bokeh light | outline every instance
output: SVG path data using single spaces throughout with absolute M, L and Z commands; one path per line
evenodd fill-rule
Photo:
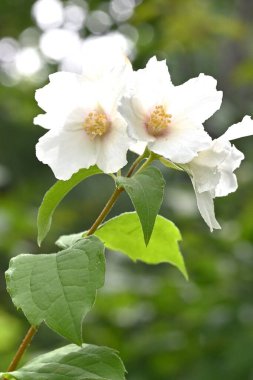
M 39 54 L 37 49 L 30 47 L 26 48 L 24 48 L 20 50 L 17 54 L 16 59 L 16 65 L 17 71 L 21 74 L 25 76 L 29 76 L 33 75 L 39 71 L 42 67 L 42 60 Z
M 68 4 L 64 9 L 64 28 L 72 30 L 77 31 L 81 30 L 84 26 L 85 20 L 86 20 L 87 12 L 85 8 L 75 4 Z
M 69 54 L 71 55 L 73 50 L 74 51 L 79 48 L 80 44 L 79 36 L 74 31 L 63 29 L 50 29 L 42 34 L 39 45 L 42 52 L 45 56 L 55 61 L 60 61 Z
M 33 6 L 32 9 L 32 14 L 37 24 L 42 30 L 46 30 L 46 29 L 59 27 L 63 22 L 64 18 L 63 6 L 61 1 L 59 0 L 37 0 Z
M 135 1 L 133 0 L 111 0 L 110 7 L 110 12 L 113 18 L 118 22 L 126 21 L 128 19 L 132 16 L 134 11 L 135 5 Z
M 91 12 L 87 20 L 87 27 L 90 32 L 96 35 L 98 34 L 102 34 L 106 32 L 111 28 L 112 22 L 110 16 L 105 12 L 101 10 L 97 10 L 99 11 L 95 11 Z

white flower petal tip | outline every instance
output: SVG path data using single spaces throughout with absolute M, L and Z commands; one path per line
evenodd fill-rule
M 223 96 L 223 92 L 217 90 L 217 81 L 211 76 L 206 75 L 202 73 L 197 77 L 193 78 L 181 85 L 176 87 L 177 95 L 179 99 L 176 105 L 179 108 L 181 102 L 181 109 L 183 109 L 185 114 L 193 121 L 197 123 L 201 124 L 208 119 L 218 110 L 219 110 L 221 105 Z
M 35 125 L 37 125 L 42 126 L 43 122 L 43 117 L 40 117 L 44 115 L 39 115 L 35 117 L 34 116 L 33 123 Z
M 236 139 L 253 135 L 253 121 L 250 116 L 249 117 L 248 115 L 243 118 L 241 122 L 235 124 L 229 127 L 227 130 L 219 139 L 222 139 L 230 141 Z
M 160 61 L 157 60 L 156 56 L 151 57 L 147 63 L 146 68 L 147 71 L 148 69 L 149 73 L 154 73 L 152 74 L 156 75 L 160 74 L 160 76 L 171 82 L 170 74 L 168 68 L 167 64 L 165 59 Z
M 217 82 L 214 78 L 202 74 L 197 78 L 192 79 L 180 86 L 173 86 L 167 66 L 165 61 L 159 61 L 153 56 L 148 62 L 145 68 L 134 72 L 130 91 L 122 100 L 120 110 L 128 123 L 129 133 L 135 140 L 146 142 L 150 150 L 176 163 L 180 163 L 184 164 L 190 162 L 199 152 L 208 148 L 211 144 L 211 139 L 201 124 L 220 108 L 222 97 L 222 92 L 216 89 Z
M 194 186 L 196 196 L 197 204 L 200 213 L 202 217 L 206 223 L 209 227 L 211 232 L 215 229 L 221 229 L 220 225 L 216 219 L 215 215 L 213 198 L 210 192 L 206 191 L 206 192 L 199 193 L 195 187 Z

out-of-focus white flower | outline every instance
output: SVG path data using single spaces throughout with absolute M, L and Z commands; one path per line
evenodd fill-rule
M 131 53 L 129 44 L 129 40 L 124 36 L 116 31 L 100 37 L 95 36 L 91 36 L 85 39 L 83 43 L 82 50 L 82 72 L 89 76 L 93 78 L 98 79 L 102 76 L 107 72 L 111 70 L 112 62 L 116 66 L 122 65 L 122 61 Z
M 126 154 L 131 141 L 127 134 L 127 123 L 117 110 L 118 103 L 124 92 L 127 79 L 131 72 L 131 63 L 124 57 L 120 64 L 115 67 L 113 63 L 107 71 L 100 75 L 89 76 L 89 70 L 81 75 L 70 73 L 60 72 L 50 75 L 50 83 L 41 89 L 37 90 L 35 97 L 39 105 L 46 113 L 35 118 L 34 123 L 50 130 L 39 140 L 36 149 L 37 158 L 44 163 L 49 165 L 58 179 L 66 180 L 70 178 L 72 174 L 82 168 L 86 168 L 96 164 L 106 173 L 112 173 L 117 171 L 127 163 Z
M 222 92 L 216 90 L 216 80 L 209 76 L 202 74 L 179 86 L 173 86 L 165 61 L 159 61 L 153 56 L 149 61 L 145 69 L 134 72 L 128 95 L 122 99 L 121 111 L 128 122 L 130 135 L 138 141 L 142 141 L 147 143 L 150 150 L 176 163 L 186 163 L 192 160 L 196 156 L 198 152 L 207 148 L 211 144 L 211 139 L 204 129 L 202 123 L 211 116 L 214 112 L 220 108 L 222 97 Z
M 118 32 L 111 32 L 102 36 L 90 36 L 85 38 L 84 40 L 79 37 L 72 31 L 65 31 L 58 36 L 63 38 L 65 33 L 78 37 L 68 50 L 67 54 L 65 54 L 61 62 L 60 67 L 62 71 L 68 71 L 80 74 L 84 72 L 95 79 L 107 72 L 112 66 L 112 61 L 114 65 L 121 64 L 122 60 L 132 55 L 133 48 L 132 43 L 127 37 Z M 64 44 L 64 38 L 63 39 L 63 43 L 57 45 L 61 46 L 55 46 L 53 50 L 58 51 L 62 48 L 65 52 L 66 48 Z M 49 43 L 50 46 L 53 47 L 53 43 Z M 52 53 L 51 55 L 56 53 Z
M 222 136 L 217 139 L 213 140 L 211 147 L 204 151 L 200 152 L 198 156 L 189 163 L 181 166 L 189 173 L 196 193 L 197 203 L 200 213 L 211 230 L 221 228 L 215 217 L 213 199 L 216 197 L 226 196 L 230 193 L 235 191 L 238 187 L 236 175 L 234 174 L 234 170 L 238 168 L 244 158 L 243 153 L 238 150 L 234 145 L 231 145 L 230 141 L 239 138 L 251 135 L 253 135 L 253 121 L 249 116 L 245 116 L 242 121 L 229 127 L 227 131 Z

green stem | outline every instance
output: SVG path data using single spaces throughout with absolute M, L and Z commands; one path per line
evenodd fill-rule
M 146 149 L 143 154 L 138 157 L 133 163 L 130 168 L 127 174 L 127 177 L 131 177 L 134 172 L 136 168 L 140 163 L 141 161 L 147 157 L 147 154 L 149 154 Z
M 108 214 L 109 212 L 112 208 L 119 196 L 124 190 L 121 186 L 120 188 L 116 188 L 108 201 L 100 214 L 91 227 L 86 235 L 86 236 L 90 236 L 91 235 L 96 231 L 99 226 L 103 221 Z
M 24 353 L 30 344 L 33 338 L 37 331 L 37 328 L 33 326 L 31 326 L 28 331 L 22 342 L 19 347 L 12 361 L 9 366 L 7 371 L 9 372 L 14 371 L 17 367 Z
M 135 174 L 137 174 L 144 170 L 147 167 L 155 160 L 156 160 L 158 156 L 154 153 L 152 152 L 151 151 L 149 156 L 143 165 L 137 170 Z

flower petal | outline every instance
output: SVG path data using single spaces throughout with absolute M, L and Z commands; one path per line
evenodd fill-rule
M 62 131 L 60 132 L 51 130 L 39 139 L 39 141 L 36 146 L 36 154 L 38 159 L 45 164 L 49 165 L 53 171 L 56 178 L 63 180 L 68 179 L 81 168 L 88 168 L 96 163 L 97 153 L 97 148 L 95 143 L 87 137 L 84 131 Z
M 194 158 L 194 163 L 198 165 L 210 167 L 214 168 L 222 163 L 230 153 L 231 148 L 231 144 L 227 141 L 222 141 L 218 139 L 214 140 L 213 140 L 209 148 L 200 152 L 196 158 Z
M 63 128 L 64 124 L 64 118 L 62 118 L 58 115 L 54 113 L 47 113 L 45 114 L 41 114 L 36 117 L 33 119 L 33 123 L 36 125 L 38 125 L 46 129 L 58 129 Z
M 193 160 L 184 166 L 194 179 L 195 186 L 199 193 L 206 191 L 214 191 L 220 180 L 221 174 L 220 167 L 224 161 L 231 153 L 231 145 L 229 142 L 214 140 L 210 148 L 200 152 Z
M 96 164 L 97 162 L 98 167 L 106 173 L 114 173 L 126 165 L 127 163 L 126 155 L 130 145 L 130 140 L 127 134 L 127 125 L 125 121 L 118 113 L 112 121 L 112 126 L 110 132 L 101 139 L 97 141 L 98 147 L 98 154 Z
M 182 163 L 182 164 L 190 162 L 193 158 L 197 156 L 197 152 L 198 152 L 207 148 L 210 146 L 211 140 L 210 136 L 204 131 L 203 127 L 197 128 L 191 128 L 187 125 L 184 130 L 183 125 L 181 125 L 181 128 L 176 128 L 171 131 L 167 136 L 157 138 L 154 142 L 149 143 L 150 150 L 165 157 L 166 158 L 176 163 Z
M 216 167 L 205 166 L 199 165 L 195 163 L 195 159 L 193 159 L 191 163 L 181 166 L 186 169 L 186 170 L 194 179 L 195 186 L 198 192 L 200 193 L 208 191 L 213 191 L 218 184 L 220 180 L 221 176 L 220 172 L 218 171 Z
M 135 142 L 131 144 L 129 149 L 133 152 L 139 155 L 142 155 L 144 152 L 147 146 L 146 142 L 137 141 L 139 142 Z
M 123 56 L 123 60 L 119 64 L 119 65 L 113 68 L 101 78 L 98 82 L 98 86 L 97 95 L 99 103 L 106 113 L 110 114 L 116 111 L 120 101 L 122 97 L 125 93 L 127 88 L 128 83 L 131 79 L 133 71 L 132 66 L 130 62 L 127 58 Z
M 222 92 L 216 90 L 217 81 L 213 77 L 201 74 L 197 77 L 189 80 L 183 84 L 174 88 L 173 98 L 171 98 L 171 107 L 170 112 L 173 116 L 177 114 L 177 117 L 183 118 L 187 117 L 195 123 L 201 124 L 210 117 L 220 108 L 222 100 Z
M 193 181 L 193 186 L 195 191 L 197 203 L 198 208 L 201 215 L 204 220 L 209 227 L 212 232 L 214 228 L 215 229 L 219 229 L 221 228 L 215 217 L 214 206 L 213 198 L 211 192 L 209 191 L 199 193 L 195 187 L 195 185 Z
M 131 98 L 123 98 L 119 110 L 128 123 L 128 127 L 129 135 L 133 138 L 137 140 L 146 141 L 146 142 L 155 140 L 155 138 L 148 133 L 145 127 L 145 123 L 146 113 L 141 104 L 135 96 Z
M 244 157 L 243 153 L 238 150 L 235 146 L 231 146 L 230 153 L 227 157 L 222 163 L 219 167 L 219 170 L 221 174 L 221 177 L 219 182 L 215 189 L 215 195 L 216 197 L 220 197 L 225 196 L 232 192 L 236 191 L 236 190 L 238 186 L 236 175 L 232 172 L 239 167 Z
M 170 74 L 165 60 L 158 61 L 156 57 L 154 55 L 148 62 L 146 66 L 146 68 L 149 72 L 149 76 L 152 76 L 154 81 L 158 84 L 159 87 L 165 87 L 167 90 L 169 86 L 173 86 L 171 80 Z
M 225 139 L 230 141 L 231 140 L 237 139 L 239 138 L 248 136 L 253 135 L 253 121 L 250 116 L 245 116 L 242 121 L 229 127 L 227 130 L 219 139 Z
M 62 72 L 57 72 L 49 76 L 50 83 L 40 89 L 36 90 L 35 94 L 35 98 L 37 101 L 39 106 L 46 112 L 51 111 L 56 111 L 56 109 L 61 112 L 65 112 L 67 107 L 68 111 L 72 106 L 76 96 L 79 91 L 80 87 L 80 83 L 78 80 L 78 76 L 77 74 Z
M 132 96 L 139 101 L 140 104 L 145 113 L 149 112 L 155 105 L 162 105 L 167 102 L 168 94 L 171 88 L 175 88 L 172 84 L 170 76 L 167 65 L 165 60 L 161 61 L 157 61 L 156 57 L 152 57 L 148 62 L 145 68 L 137 71 L 133 73 L 133 81 L 132 85 L 133 87 Z
M 56 114 L 60 121 L 65 118 L 77 108 L 93 109 L 97 104 L 97 87 L 90 81 L 86 80 L 81 76 L 76 74 L 63 72 L 58 72 L 49 76 L 51 82 L 39 90 L 36 90 L 35 97 L 40 107 L 45 111 L 53 115 L 52 118 Z

